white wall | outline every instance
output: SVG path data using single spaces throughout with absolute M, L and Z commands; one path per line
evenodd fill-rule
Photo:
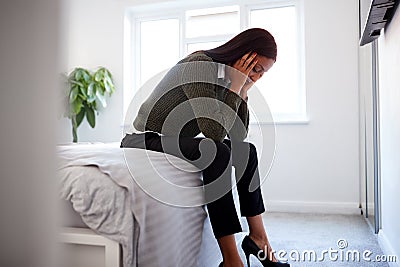
M 397 262 L 400 258 L 400 223 L 400 207 L 399 209 L 400 197 L 399 191 L 400 185 L 400 125 L 399 121 L 400 115 L 400 16 L 400 9 L 398 8 L 393 18 L 391 23 L 384 33 L 379 39 L 379 82 L 380 97 L 381 149 L 381 206 L 382 228 L 380 235 L 383 246 L 389 255 L 395 253 L 397 254 Z
M 93 130 L 84 119 L 78 130 L 78 141 L 83 142 L 118 142 L 122 138 L 123 112 L 123 40 L 124 29 L 123 28 L 125 9 L 134 5 L 158 2 L 156 0 L 69 0 L 64 2 L 66 7 L 64 10 L 65 31 L 68 35 L 63 38 L 66 47 L 64 55 L 65 63 L 64 69 L 65 73 L 69 73 L 72 69 L 79 66 L 91 69 L 95 69 L 99 66 L 107 67 L 113 75 L 116 87 L 116 91 L 108 100 L 108 105 L 105 111 L 100 108 L 99 116 L 96 116 L 96 126 Z M 60 119 L 59 126 L 58 143 L 72 142 L 72 132 L 69 119 Z
M 358 110 L 358 0 L 304 0 L 304 7 L 307 107 L 310 123 L 301 125 L 278 125 L 276 158 L 267 182 L 263 186 L 264 196 L 270 209 L 350 212 L 356 211 L 359 203 Z M 144 1 L 86 0 L 70 0 L 68 23 L 69 29 L 67 70 L 78 65 L 89 67 L 104 65 L 114 73 L 117 85 L 117 93 L 113 95 L 109 107 L 98 117 L 98 124 L 94 130 L 88 128 L 87 123 L 83 123 L 79 130 L 80 141 L 119 141 L 121 137 L 123 114 L 122 76 L 123 72 L 123 24 L 124 8 Z M 61 124 L 60 142 L 71 141 L 70 127 L 65 119 Z
M 359 200 L 358 112 L 358 8 L 357 1 L 342 0 L 338 1 L 304 0 L 304 7 L 306 70 L 307 111 L 311 122 L 306 125 L 277 125 L 277 144 L 276 159 L 269 178 L 264 186 L 264 196 L 272 209 L 298 210 L 321 211 L 357 212 Z
M 100 110 L 100 115 L 96 117 L 96 126 L 93 130 L 84 119 L 78 130 L 78 140 L 84 142 L 88 141 L 95 142 L 99 141 L 104 142 L 116 141 L 120 140 L 122 134 L 121 127 L 123 118 L 123 91 L 122 87 L 123 71 L 123 30 L 124 6 L 123 1 L 103 0 L 70 0 L 66 5 L 66 15 L 65 13 L 67 35 L 65 39 L 66 44 L 64 72 L 69 72 L 75 67 L 83 67 L 91 69 L 95 69 L 99 66 L 107 67 L 113 75 L 115 80 L 116 90 L 112 97 L 108 99 L 108 107 L 104 110 Z M 72 135 L 70 121 L 66 119 L 60 120 L 59 143 L 72 142 Z

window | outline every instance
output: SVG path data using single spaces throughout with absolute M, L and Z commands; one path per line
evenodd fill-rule
M 292 114 L 300 111 L 300 90 L 298 90 L 298 61 L 296 41 L 296 35 L 295 6 L 287 6 L 289 7 L 272 8 L 253 10 L 250 11 L 250 27 L 258 27 L 268 29 L 274 37 L 277 43 L 278 49 L 277 61 L 263 79 L 260 79 L 257 85 L 260 89 L 266 99 L 274 99 L 268 102 L 272 111 L 279 114 Z
M 141 85 L 146 81 L 156 74 L 175 65 L 179 56 L 179 19 L 163 19 L 161 20 L 144 21 L 140 22 L 140 57 L 138 57 L 140 69 L 138 69 L 139 78 Z
M 136 8 L 129 16 L 131 27 L 132 41 L 128 46 L 128 55 L 132 55 L 132 64 L 135 68 L 129 68 L 133 74 L 127 74 L 133 82 L 127 84 L 133 84 L 127 90 L 131 91 L 128 95 L 132 95 L 132 91 L 138 90 L 148 79 L 161 71 L 169 68 L 186 55 L 198 50 L 213 48 L 222 44 L 244 29 L 252 27 L 258 27 L 266 29 L 274 35 L 278 48 L 278 58 L 273 68 L 268 72 L 255 84 L 261 94 L 266 100 L 274 118 L 275 122 L 305 121 L 305 95 L 301 69 L 302 57 L 300 37 L 299 14 L 295 1 L 286 0 L 265 4 L 265 1 L 255 1 L 250 5 L 243 5 L 243 1 L 231 1 L 232 5 L 225 5 L 212 7 L 200 6 L 174 6 L 163 8 L 163 13 L 159 16 L 156 11 L 161 9 L 151 6 L 141 12 Z M 264 111 L 259 109 L 255 111 L 258 115 Z M 251 106 L 251 89 L 249 101 Z M 262 116 L 257 118 L 262 121 Z

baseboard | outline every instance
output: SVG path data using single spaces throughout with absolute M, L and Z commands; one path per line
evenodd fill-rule
M 266 200 L 266 210 L 273 212 L 287 212 L 310 213 L 332 214 L 361 215 L 361 211 L 359 207 L 359 203 L 353 202 L 312 202 L 290 201 L 270 201 Z
M 380 228 L 378 235 L 378 241 L 384 255 L 389 256 L 395 256 L 397 260 L 397 262 L 388 262 L 389 266 L 392 267 L 400 267 L 400 255 L 396 255 L 395 251 L 391 245 L 385 234 L 385 232 L 381 229 Z

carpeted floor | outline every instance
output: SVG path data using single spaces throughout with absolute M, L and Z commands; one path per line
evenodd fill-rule
M 375 257 L 383 254 L 378 244 L 377 237 L 373 233 L 363 216 L 359 215 L 337 215 L 315 214 L 291 213 L 265 213 L 264 223 L 273 249 L 278 252 L 281 250 L 281 254 L 294 267 L 299 266 L 303 267 L 312 266 L 331 267 L 329 266 L 374 267 L 389 266 L 387 263 L 377 262 Z M 203 261 L 200 265 L 209 267 L 218 266 L 221 259 L 217 243 L 209 238 L 207 245 L 215 246 L 215 255 L 202 255 L 208 259 Z M 240 247 L 241 240 L 247 233 L 242 233 L 236 235 L 238 249 L 246 266 L 245 256 Z M 251 267 L 262 267 L 255 257 L 251 257 Z M 211 232 L 210 226 L 206 224 L 204 229 Z

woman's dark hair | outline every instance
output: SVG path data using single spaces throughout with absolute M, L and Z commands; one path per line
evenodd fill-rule
M 212 58 L 215 62 L 222 63 L 227 65 L 231 65 L 244 55 L 249 52 L 255 52 L 260 55 L 265 57 L 270 58 L 276 61 L 277 53 L 277 48 L 274 37 L 270 34 L 267 30 L 259 28 L 250 28 L 240 33 L 227 42 L 215 48 L 203 51 L 206 55 Z

